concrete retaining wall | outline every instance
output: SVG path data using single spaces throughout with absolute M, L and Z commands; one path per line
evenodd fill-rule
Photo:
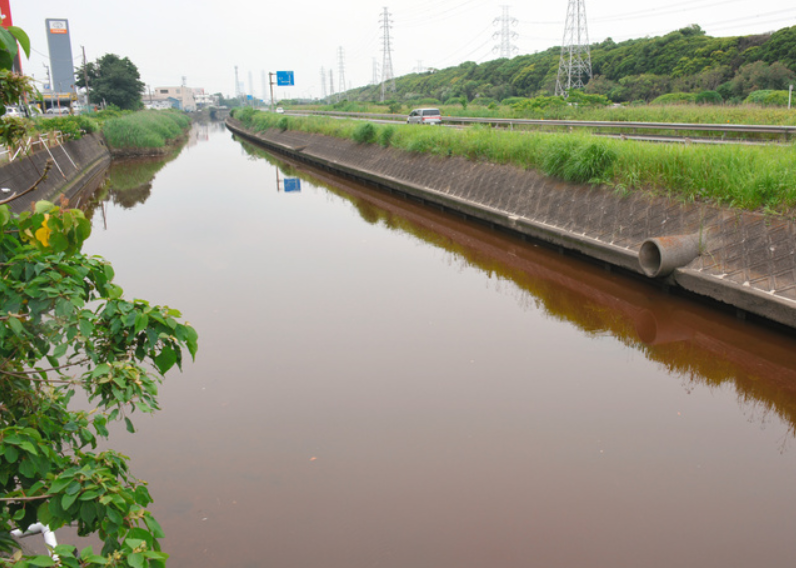
M 560 182 L 531 171 L 509 166 L 412 153 L 302 132 L 273 130 L 262 133 L 250 132 L 232 118 L 226 124 L 235 133 L 265 147 L 322 168 L 393 191 L 402 192 L 523 235 L 577 252 L 639 274 L 647 275 L 639 263 L 639 250 L 652 238 L 665 247 L 675 240 L 662 238 L 683 235 L 696 236 L 696 257 L 657 279 L 667 284 L 734 306 L 740 315 L 751 313 L 796 329 L 796 223 L 789 220 L 701 204 L 686 204 L 673 199 L 635 194 L 621 196 L 606 188 Z
M 12 201 L 8 204 L 12 211 L 19 213 L 30 208 L 31 203 L 44 199 L 54 201 L 60 194 L 71 199 L 83 188 L 99 181 L 111 160 L 108 149 L 99 133 L 94 133 L 77 140 L 72 140 L 63 145 L 38 151 L 27 157 L 21 158 L 0 168 L 0 188 L 7 188 L 12 191 L 0 194 L 0 199 L 4 199 L 15 192 L 21 192 L 32 186 L 39 178 L 43 172 L 48 159 L 53 159 L 54 163 L 45 181 L 34 191 Z

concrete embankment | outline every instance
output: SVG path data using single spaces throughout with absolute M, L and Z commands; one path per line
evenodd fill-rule
M 294 159 L 396 192 L 400 192 L 505 229 L 573 251 L 676 288 L 736 307 L 739 317 L 749 313 L 796 329 L 796 223 L 790 220 L 704 204 L 685 203 L 672 199 L 639 194 L 619 195 L 607 188 L 569 184 L 533 172 L 509 166 L 413 153 L 303 132 L 271 130 L 259 133 L 249 132 L 235 119 L 227 119 L 227 126 L 235 133 L 266 148 L 289 155 Z
M 34 185 L 44 172 L 47 160 L 52 160 L 53 164 L 45 180 L 33 191 L 13 200 L 8 204 L 12 211 L 18 213 L 30 208 L 31 203 L 44 199 L 53 201 L 61 194 L 72 201 L 78 192 L 100 183 L 111 160 L 111 155 L 100 133 L 83 136 L 80 140 L 71 140 L 62 145 L 38 150 L 29 156 L 20 158 L 0 168 L 0 188 L 11 190 L 0 195 L 0 199 L 4 199 L 15 193 L 21 193 Z

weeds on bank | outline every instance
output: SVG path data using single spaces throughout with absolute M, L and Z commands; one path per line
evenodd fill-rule
M 125 115 L 105 121 L 103 128 L 103 133 L 109 145 L 114 148 L 162 148 L 166 146 L 167 142 L 177 138 L 190 126 L 190 118 L 179 112 L 161 111 L 142 111 Z
M 796 206 L 796 148 L 792 145 L 772 146 L 653 144 L 635 141 L 599 138 L 583 133 L 553 133 L 513 132 L 485 127 L 458 129 L 393 125 L 381 125 L 320 117 L 289 117 L 288 128 L 356 140 L 360 143 L 377 143 L 410 152 L 447 156 L 456 156 L 538 170 L 562 180 L 580 183 L 606 184 L 621 193 L 640 190 L 664 193 L 690 201 L 703 200 L 750 210 L 761 209 L 783 213 L 793 211 Z M 235 117 L 252 130 L 276 129 L 279 119 L 268 112 L 235 112 Z

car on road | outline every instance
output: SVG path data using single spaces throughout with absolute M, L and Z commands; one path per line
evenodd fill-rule
M 6 105 L 5 108 L 5 116 L 10 117 L 21 117 L 22 115 L 21 111 L 20 111 L 19 107 L 11 105 Z
M 275 110 L 275 112 L 280 114 L 284 113 L 284 109 L 281 107 L 277 107 Z
M 46 110 L 45 115 L 48 116 L 65 116 L 70 114 L 70 108 L 65 106 L 63 107 L 52 107 Z
M 407 118 L 407 124 L 420 124 L 439 125 L 442 123 L 440 110 L 435 108 L 419 108 L 411 111 Z

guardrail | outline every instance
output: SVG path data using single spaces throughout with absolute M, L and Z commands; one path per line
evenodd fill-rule
M 666 123 L 654 122 L 625 122 L 558 120 L 466 117 L 442 116 L 442 122 L 449 124 L 481 124 L 512 129 L 516 127 L 563 128 L 570 130 L 577 128 L 588 128 L 598 130 L 610 129 L 624 131 L 630 130 L 634 132 L 640 130 L 672 131 L 675 136 L 682 132 L 722 132 L 722 140 L 730 133 L 755 134 L 765 134 L 783 137 L 787 142 L 792 134 L 796 134 L 796 126 L 721 124 Z M 405 121 L 405 115 L 366 113 L 352 113 L 333 111 L 293 111 L 304 114 L 313 114 L 344 117 L 401 121 Z

